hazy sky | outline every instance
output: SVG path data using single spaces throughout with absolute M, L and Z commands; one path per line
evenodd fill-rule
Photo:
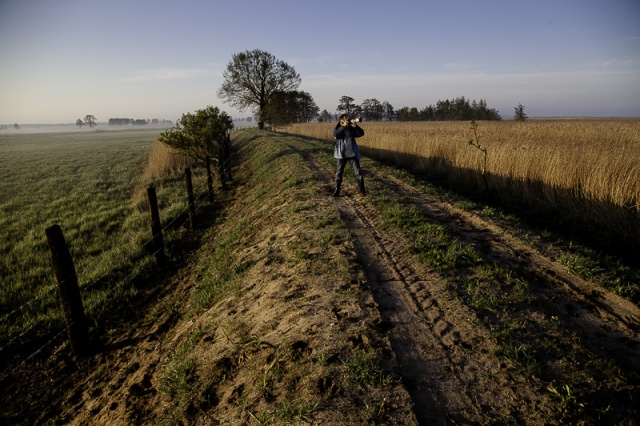
M 303 80 L 299 89 L 310 93 L 320 108 L 334 113 L 340 96 L 352 96 L 359 105 L 367 97 L 389 102 L 397 109 L 405 106 L 423 108 L 440 100 L 463 96 L 472 100 L 486 99 L 488 106 L 497 109 L 504 118 L 513 117 L 515 105 L 522 103 L 528 116 L 640 116 L 640 0 L 448 0 L 380 1 L 228 0 L 170 0 L 0 0 L 0 124 L 25 123 L 70 123 L 91 113 L 101 122 L 115 117 L 177 119 L 184 113 L 214 105 L 234 116 L 249 117 L 251 111 L 239 112 L 223 103 L 215 94 L 222 83 L 222 74 L 233 53 L 257 49 L 268 51 L 294 67 Z

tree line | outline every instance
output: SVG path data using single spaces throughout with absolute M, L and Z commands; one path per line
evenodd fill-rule
M 351 96 L 341 96 L 335 115 L 326 110 L 321 111 L 309 93 L 297 90 L 301 82 L 300 76 L 293 67 L 266 51 L 257 49 L 234 54 L 223 73 L 223 83 L 216 93 L 225 102 L 237 108 L 240 112 L 250 109 L 256 118 L 259 129 L 263 129 L 266 123 L 276 127 L 293 123 L 301 123 L 315 120 L 323 122 L 337 120 L 337 113 L 343 113 L 352 117 L 359 116 L 368 121 L 484 120 L 502 120 L 498 110 L 488 107 L 485 99 L 470 101 L 463 96 L 458 98 L 441 100 L 420 110 L 415 107 L 404 107 L 396 111 L 388 101 L 381 102 L 374 98 L 365 99 L 359 106 Z M 135 120 L 127 118 L 111 118 L 108 125 L 149 124 L 149 120 Z M 515 119 L 523 121 L 527 119 L 523 105 L 519 104 L 515 109 Z M 76 124 L 80 126 L 86 125 L 95 126 L 95 117 L 87 116 L 84 121 L 79 119 Z M 150 124 L 173 124 L 169 121 L 153 119 Z
M 346 114 L 352 117 L 360 116 L 367 121 L 397 120 L 402 121 L 437 120 L 501 120 L 498 110 L 488 107 L 485 99 L 470 101 L 463 96 L 458 98 L 442 100 L 423 109 L 404 107 L 396 111 L 388 101 L 380 101 L 374 98 L 365 99 L 361 104 L 356 104 L 354 98 L 347 96 L 342 96 L 334 114 L 326 110 L 320 111 L 313 98 L 309 93 L 297 90 L 301 82 L 300 76 L 293 67 L 268 52 L 257 49 L 238 53 L 233 55 L 223 74 L 224 81 L 217 93 L 219 98 L 242 111 L 251 108 L 257 120 L 259 129 L 263 129 L 266 123 L 274 127 L 295 123 L 302 123 L 315 120 L 323 122 L 337 120 L 337 113 Z
M 501 116 L 497 110 L 487 106 L 486 100 L 482 99 L 478 102 L 474 99 L 471 103 L 464 96 L 450 100 L 439 100 L 435 105 L 430 105 L 421 110 L 415 108 L 404 107 L 397 111 L 397 121 L 434 121 L 457 120 L 501 120 Z
M 158 125 L 173 124 L 172 120 L 158 119 L 143 119 L 121 118 L 110 118 L 108 121 L 108 125 L 126 126 L 129 125 L 147 125 L 149 124 L 154 125 Z
M 442 100 L 421 110 L 414 108 L 404 107 L 396 111 L 388 101 L 381 102 L 374 98 L 365 100 L 359 105 L 354 103 L 354 98 L 347 96 L 342 96 L 336 109 L 336 113 L 332 114 L 326 109 L 320 112 L 311 95 L 305 92 L 298 92 L 294 91 L 277 93 L 269 107 L 270 112 L 267 116 L 272 124 L 280 125 L 284 124 L 309 122 L 315 119 L 320 122 L 327 121 L 337 121 L 338 114 L 346 114 L 352 117 L 359 116 L 368 121 L 390 121 L 394 120 L 403 121 L 470 120 L 502 120 L 497 110 L 487 107 L 486 100 L 482 99 L 478 102 L 474 99 L 471 103 L 464 96 L 450 100 Z
M 117 126 L 140 125 L 171 125 L 174 123 L 170 120 L 160 119 L 143 119 L 121 118 L 111 118 L 107 121 L 109 126 Z M 77 119 L 75 124 L 79 127 L 88 126 L 91 128 L 97 126 L 97 118 L 92 115 L 86 115 L 84 119 Z
M 9 129 L 9 125 L 0 125 L 0 130 L 7 130 Z M 14 129 L 19 130 L 20 128 L 19 124 L 18 123 L 14 123 L 12 126 Z
M 263 129 L 266 123 L 276 126 L 304 122 L 337 120 L 337 114 L 331 114 L 326 109 L 321 112 L 310 93 L 297 90 L 301 82 L 299 74 L 288 64 L 275 58 L 271 53 L 256 49 L 234 54 L 223 74 L 224 82 L 217 92 L 219 98 L 242 111 L 251 108 L 257 120 L 259 129 Z M 381 102 L 375 98 L 365 99 L 359 106 L 351 96 L 340 97 L 336 111 L 354 117 L 359 116 L 368 121 L 395 120 L 401 121 L 444 120 L 501 120 L 498 110 L 488 107 L 485 99 L 470 101 L 464 97 L 442 100 L 421 110 L 405 107 L 397 110 L 387 101 Z M 223 146 L 233 128 L 233 119 L 225 112 L 208 105 L 207 108 L 183 115 L 175 127 L 162 133 L 160 141 L 200 161 L 207 156 L 215 157 L 216 152 Z M 148 120 L 138 120 L 115 118 L 109 120 L 109 125 L 147 124 Z M 516 119 L 525 120 L 524 106 L 520 104 L 515 108 Z M 84 122 L 90 125 L 96 121 L 94 116 L 86 116 Z M 171 123 L 163 120 L 163 124 Z
M 289 91 L 278 91 L 274 93 L 268 105 L 265 109 L 264 119 L 274 127 L 295 123 L 303 123 L 310 122 L 319 115 L 319 108 L 309 93 L 302 91 L 293 90 Z

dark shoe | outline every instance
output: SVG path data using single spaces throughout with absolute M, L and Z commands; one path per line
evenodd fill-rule
M 362 195 L 366 195 L 364 183 L 364 179 L 361 175 L 359 179 L 358 178 L 358 183 L 359 189 Z

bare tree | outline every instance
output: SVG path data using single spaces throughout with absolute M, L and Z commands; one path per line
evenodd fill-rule
M 301 82 L 300 76 L 296 72 L 294 68 L 283 61 L 277 59 L 270 53 L 258 49 L 234 54 L 223 75 L 224 81 L 217 93 L 221 99 L 242 111 L 248 108 L 257 108 L 258 127 L 263 130 L 266 117 L 266 109 L 274 93 L 296 90 Z

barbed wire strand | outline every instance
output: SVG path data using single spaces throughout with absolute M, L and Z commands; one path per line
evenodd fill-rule
M 27 301 L 12 311 L 3 315 L 0 322 L 4 322 L 11 316 L 20 311 L 21 311 L 34 302 L 43 298 L 58 287 L 60 285 L 55 284 L 39 295 Z M 82 270 L 76 273 L 75 278 L 78 279 L 89 271 L 91 267 L 100 262 L 100 256 L 95 256 L 93 261 L 86 265 L 84 265 Z M 110 274 L 110 271 L 108 271 L 96 278 L 94 282 L 83 286 L 83 289 L 89 289 L 101 279 Z M 168 224 L 162 229 L 165 231 L 183 214 L 188 211 L 188 206 L 183 210 Z M 149 239 L 140 247 L 143 249 L 149 244 L 153 242 L 153 239 Z M 197 186 L 198 192 L 208 184 L 206 182 L 198 187 Z M 121 248 L 117 248 L 116 250 L 121 250 Z M 105 250 L 101 255 L 107 252 Z M 182 226 L 184 226 L 183 222 Z M 187 199 L 188 201 L 188 194 Z
M 49 293 L 57 288 L 57 285 L 54 284 L 39 295 L 29 300 L 22 305 L 18 307 L 12 311 L 8 313 L 3 315 L 2 319 L 0 322 L 4 322 L 5 321 L 12 315 L 17 312 L 22 310 L 32 303 L 48 295 Z

